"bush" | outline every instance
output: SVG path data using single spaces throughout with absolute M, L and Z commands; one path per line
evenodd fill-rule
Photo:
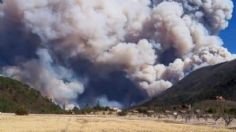
M 18 108 L 17 109 L 15 113 L 17 115 L 28 115 L 29 113 L 27 109 L 24 107 L 22 106 Z
M 143 107 L 140 108 L 136 110 L 138 111 L 138 112 L 143 114 L 147 114 L 148 113 L 147 110 L 148 112 L 147 108 Z
M 227 110 L 227 113 L 232 115 L 236 116 L 236 108 L 229 108 L 231 109 Z
M 120 112 L 119 111 L 118 116 L 125 116 L 129 113 L 128 112 L 124 110 Z
M 212 114 L 216 113 L 216 109 L 214 108 L 208 108 L 206 111 L 206 113 Z

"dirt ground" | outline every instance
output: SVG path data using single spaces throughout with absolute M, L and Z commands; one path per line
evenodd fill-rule
M 204 124 L 204 121 L 196 122 L 193 120 L 186 124 L 185 125 L 181 119 L 174 120 L 169 118 L 164 119 L 160 119 L 145 117 L 128 117 L 106 116 L 100 116 L 90 115 L 86 116 L 70 115 L 36 115 L 20 116 L 16 116 L 13 114 L 0 114 L 0 132 L 219 132 L 236 131 L 236 130 L 223 128 L 225 126 L 221 125 L 221 121 L 217 121 L 220 122 L 215 124 L 214 120 L 208 122 Z

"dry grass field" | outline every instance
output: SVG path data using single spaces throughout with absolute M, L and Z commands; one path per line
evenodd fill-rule
M 137 132 L 194 132 L 225 132 L 230 131 L 229 129 L 215 128 L 207 126 L 193 125 L 189 125 L 174 123 L 168 123 L 163 121 L 159 121 L 152 119 L 123 117 L 119 117 L 91 116 L 87 116 L 65 115 L 38 115 L 20 116 L 16 116 L 12 114 L 0 114 L 0 132 Z

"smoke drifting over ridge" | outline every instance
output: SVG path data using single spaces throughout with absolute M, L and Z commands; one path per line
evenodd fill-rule
M 2 74 L 22 81 L 41 91 L 42 94 L 52 99 L 57 103 L 61 105 L 77 105 L 82 107 L 88 104 L 93 105 L 100 101 L 105 105 L 125 107 L 161 93 L 171 86 L 190 72 L 200 67 L 215 64 L 233 59 L 235 57 L 223 47 L 223 43 L 218 36 L 219 32 L 228 26 L 228 20 L 232 18 L 233 4 L 231 0 L 121 0 L 5 0 L 0 6 L 0 63 Z

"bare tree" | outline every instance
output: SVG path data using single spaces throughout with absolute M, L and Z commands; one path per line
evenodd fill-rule
M 215 123 L 216 125 L 216 123 L 221 117 L 221 115 L 219 114 L 213 114 L 212 117 L 214 119 Z
M 206 123 L 208 120 L 209 116 L 210 115 L 207 114 L 203 115 L 203 119 L 205 120 Z
M 201 113 L 198 113 L 197 112 L 196 117 L 199 122 L 200 118 L 202 118 L 203 117 Z
M 232 115 L 226 114 L 225 114 L 223 118 L 225 122 L 225 125 L 226 127 L 229 126 L 232 121 L 233 121 L 234 117 Z
M 183 120 L 185 116 L 182 112 L 180 115 Z
M 191 119 L 191 114 L 185 114 L 184 119 L 185 117 L 185 121 L 186 123 L 190 121 Z
M 161 119 L 161 115 L 162 114 L 158 113 L 157 118 L 160 119 Z
M 196 117 L 198 121 L 199 121 L 202 116 L 202 113 L 200 109 L 196 109 L 198 110 L 195 110 Z

